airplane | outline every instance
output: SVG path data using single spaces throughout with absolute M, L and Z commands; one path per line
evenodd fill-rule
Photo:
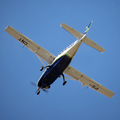
M 63 79 L 63 85 L 64 85 L 68 82 L 64 79 L 67 79 L 76 80 L 82 83 L 82 87 L 86 86 L 91 88 L 96 91 L 110 98 L 114 95 L 114 92 L 111 91 L 100 84 L 82 73 L 77 70 L 68 64 L 72 63 L 71 62 L 76 53 L 80 46 L 82 42 L 86 44 L 103 53 L 106 50 L 100 46 L 86 36 L 91 26 L 93 21 L 90 22 L 90 23 L 83 34 L 79 32 L 71 27 L 64 23 L 63 22 L 60 26 L 77 38 L 77 40 L 61 52 L 59 53 L 57 57 L 31 40 L 27 37 L 20 33 L 16 30 L 10 26 L 7 26 L 4 30 L 12 36 L 29 49 L 34 53 L 35 53 L 40 60 L 44 66 L 43 65 L 40 69 L 41 72 L 45 67 L 45 69 L 43 73 L 40 77 L 36 85 L 38 87 L 37 91 L 37 95 L 39 94 L 41 90 L 46 91 L 46 89 L 49 89 L 51 85 L 58 77 L 62 77 Z M 47 62 L 48 63 L 47 67 L 44 63 L 43 60 Z M 64 74 L 65 74 L 71 77 L 69 78 L 65 77 Z

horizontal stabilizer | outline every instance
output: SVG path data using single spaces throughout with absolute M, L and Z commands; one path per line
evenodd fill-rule
M 79 39 L 84 35 L 81 33 L 69 26 L 64 23 L 63 22 L 60 26 L 70 33 L 78 39 Z
M 87 37 L 86 34 L 84 34 L 81 33 L 69 26 L 64 23 L 62 23 L 61 26 L 62 27 L 67 31 L 72 34 L 72 35 L 78 39 L 81 39 L 82 37 L 84 38 L 82 39 L 84 40 L 81 42 L 83 42 L 88 45 L 99 51 L 103 53 L 105 50 L 105 49 L 100 46 L 96 43 Z M 84 37 L 83 36 L 85 35 L 85 37 Z
M 104 48 L 103 48 L 93 41 L 86 36 L 83 38 L 83 42 L 88 45 L 99 51 L 103 53 L 105 50 Z

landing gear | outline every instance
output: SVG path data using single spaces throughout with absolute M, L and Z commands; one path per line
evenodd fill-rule
M 63 86 L 68 82 L 66 81 L 65 80 L 64 74 L 60 74 L 63 76 Z
M 45 89 L 50 89 L 50 86 L 46 86 Z
M 46 69 L 50 68 L 50 65 L 44 67 L 43 65 L 40 69 L 41 72 L 44 68 L 48 68 Z
M 40 89 L 37 90 L 37 95 L 39 95 L 40 91 Z
M 43 65 L 40 69 L 41 72 L 44 68 L 44 67 Z
M 64 81 L 63 84 L 63 86 L 68 82 L 66 81 Z

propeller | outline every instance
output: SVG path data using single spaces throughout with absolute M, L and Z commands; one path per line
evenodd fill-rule
M 41 88 L 44 92 L 48 93 L 48 90 L 47 90 L 43 88 Z M 31 85 L 36 86 L 38 86 L 33 82 L 31 82 Z
M 41 89 L 45 92 L 48 93 L 48 90 L 44 89 Z
M 38 86 L 33 82 L 31 82 L 31 85 L 36 86 Z

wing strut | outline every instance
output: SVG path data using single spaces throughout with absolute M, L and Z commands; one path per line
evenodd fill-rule
M 39 55 L 36 53 L 35 53 L 41 62 L 44 66 L 43 65 L 40 69 L 41 72 L 45 67 L 46 69 L 50 67 L 50 65 L 48 65 L 46 66 Z
M 36 53 L 35 53 L 41 62 L 44 66 L 45 68 L 46 66 L 39 55 Z
M 77 80 L 75 79 L 71 77 L 72 78 L 68 77 L 64 77 L 65 79 L 72 80 Z M 60 78 L 63 78 L 61 75 Z

